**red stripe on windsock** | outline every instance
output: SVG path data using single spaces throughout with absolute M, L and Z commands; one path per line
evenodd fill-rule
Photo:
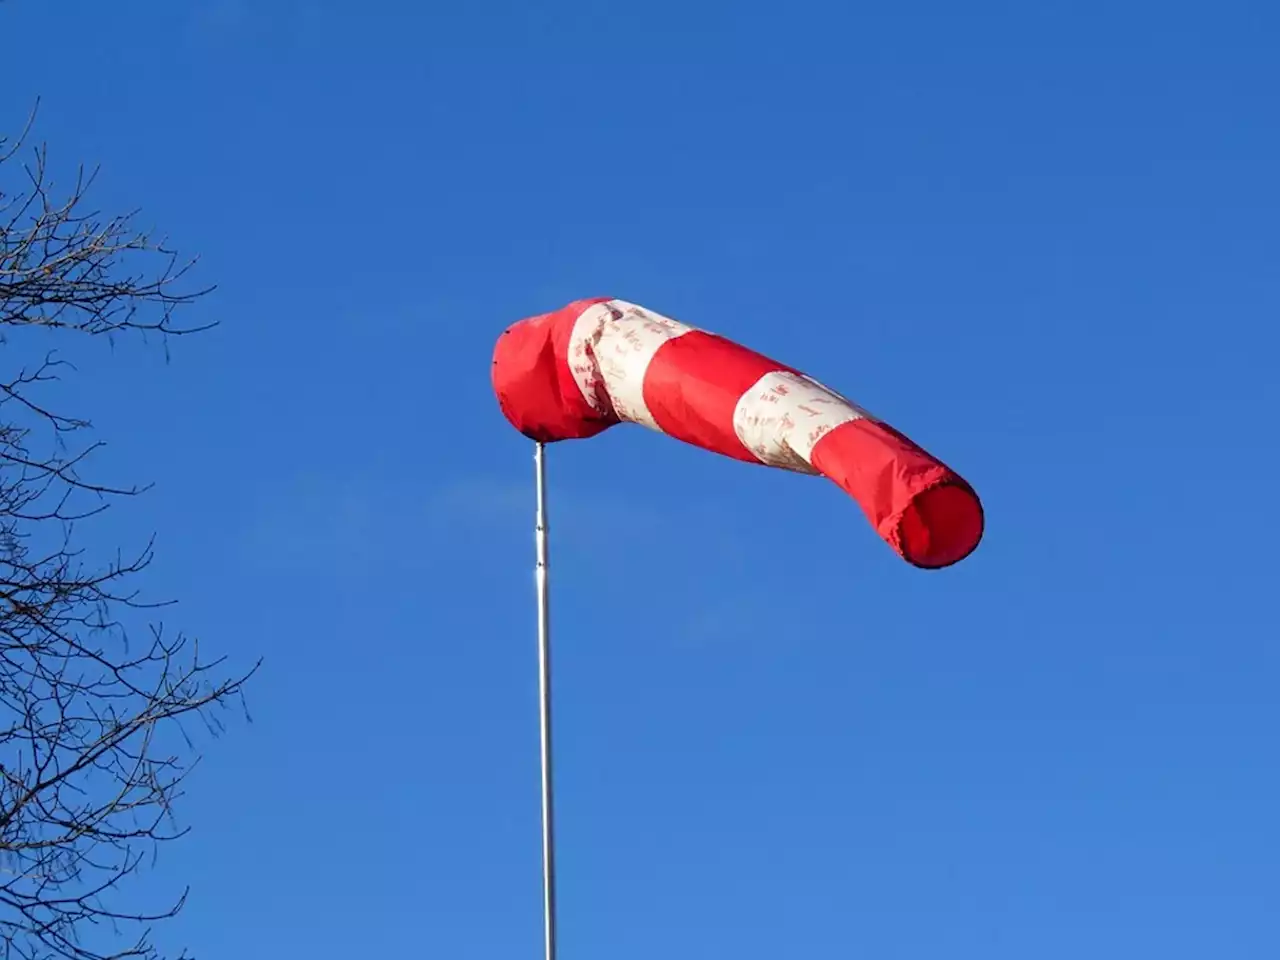
M 660 346 L 649 365 L 644 382 L 644 400 L 658 426 L 665 434 L 716 453 L 757 464 L 760 460 L 739 440 L 734 425 L 734 411 L 743 394 L 766 373 L 790 369 L 771 359 L 715 334 L 695 330 Z
M 874 419 L 860 419 L 838 426 L 816 444 L 811 456 L 813 466 L 856 500 L 879 535 L 908 562 L 923 568 L 941 568 L 958 562 L 973 552 L 982 538 L 984 526 L 983 508 L 975 492 L 960 476 L 896 430 Z
M 590 437 L 619 422 L 617 417 L 594 410 L 585 398 L 568 365 L 569 340 L 576 320 L 588 307 L 609 299 L 602 297 L 576 301 L 556 311 L 529 318 L 511 326 L 500 336 L 495 348 L 491 369 L 492 381 L 502 412 L 519 431 L 532 439 L 546 442 Z

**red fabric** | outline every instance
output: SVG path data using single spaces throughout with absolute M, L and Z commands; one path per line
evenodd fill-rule
M 503 332 L 496 345 L 491 368 L 492 383 L 503 413 L 516 429 L 532 439 L 545 442 L 592 437 L 620 421 L 615 416 L 598 414 L 587 402 L 571 374 L 567 361 L 569 340 L 575 321 L 587 308 L 609 298 L 595 298 L 576 301 L 559 310 L 520 321 Z
M 650 364 L 644 383 L 644 402 L 663 432 L 673 437 L 718 453 L 752 463 L 760 462 L 740 441 L 734 429 L 734 410 L 742 394 L 767 373 L 787 369 L 775 361 L 714 334 L 694 331 L 666 343 L 658 350 Z
M 970 486 L 956 473 L 891 427 L 868 418 L 840 425 L 816 443 L 811 458 L 814 467 L 857 500 L 877 533 L 907 561 L 923 568 L 942 568 L 962 560 L 976 548 L 983 534 L 984 520 L 980 501 Z

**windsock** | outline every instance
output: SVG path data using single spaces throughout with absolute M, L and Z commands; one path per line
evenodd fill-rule
M 523 435 L 542 442 L 589 438 L 620 422 L 635 423 L 712 452 L 744 461 L 829 478 L 857 502 L 878 534 L 907 562 L 927 570 L 947 567 L 970 555 L 983 537 L 984 519 L 980 499 L 964 479 L 901 433 L 807 375 L 731 341 L 620 299 L 595 298 L 576 301 L 558 310 L 516 322 L 499 337 L 493 356 L 492 381 L 503 414 Z

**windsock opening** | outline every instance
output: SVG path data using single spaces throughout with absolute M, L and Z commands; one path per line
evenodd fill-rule
M 912 499 L 903 514 L 899 525 L 900 547 L 904 559 L 918 567 L 936 569 L 952 565 L 964 559 L 976 549 L 983 535 L 984 517 L 981 503 L 972 490 L 962 483 L 945 482 L 922 491 Z
M 531 439 L 546 442 L 585 438 L 595 435 L 617 422 L 617 418 L 594 409 L 585 399 L 566 362 L 573 319 L 587 306 L 599 300 L 583 300 L 555 312 L 525 319 L 512 325 L 499 337 L 494 349 L 491 371 L 492 383 L 503 414 L 516 429 Z

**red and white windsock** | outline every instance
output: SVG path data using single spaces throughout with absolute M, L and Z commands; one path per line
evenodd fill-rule
M 494 352 L 492 378 L 501 409 L 511 424 L 531 439 L 547 442 L 590 437 L 620 422 L 636 423 L 699 447 L 743 461 L 828 477 L 857 501 L 880 536 L 906 561 L 923 568 L 943 568 L 966 558 L 980 542 L 984 526 L 982 506 L 972 487 L 951 469 L 892 428 L 803 373 L 714 334 L 701 331 L 621 299 L 597 298 L 576 301 L 554 312 L 521 320 L 502 333 Z

